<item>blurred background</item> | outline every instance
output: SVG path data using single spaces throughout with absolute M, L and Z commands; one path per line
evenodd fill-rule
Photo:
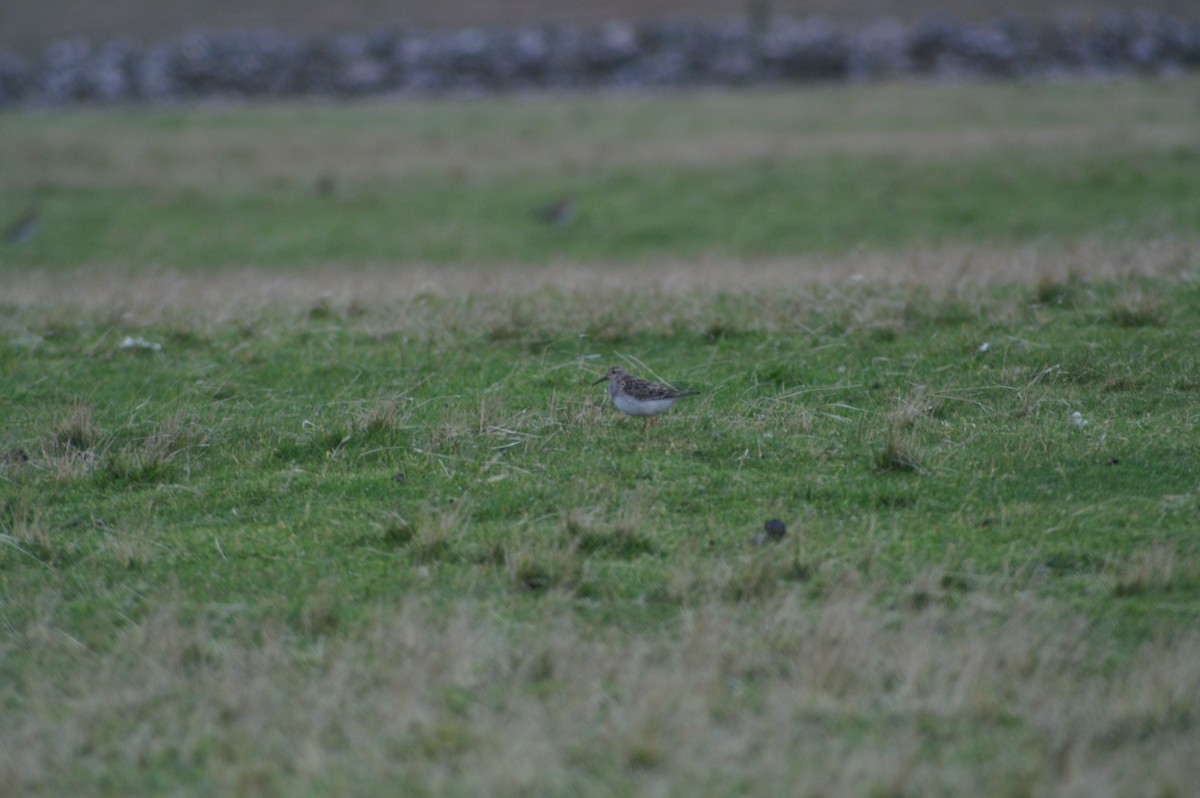
M 1200 226 L 1200 2 L 1191 0 L 615 0 L 417 2 L 413 0 L 0 0 L 0 262 L 38 268 L 174 269 L 352 267 L 365 264 L 634 263 L 666 258 L 768 258 L 933 246 L 1056 246 L 1193 237 Z
M 773 14 L 802 18 L 821 15 L 836 23 L 859 24 L 886 17 L 906 23 L 941 14 L 974 21 L 1008 15 L 1078 14 L 1086 17 L 1112 11 L 1149 11 L 1190 18 L 1200 17 L 1200 4 L 1193 0 L 769 0 L 608 0 L 463 0 L 433 3 L 420 0 L 183 0 L 5 0 L 0 5 L 0 47 L 30 54 L 59 38 L 81 36 L 94 39 L 126 37 L 145 44 L 199 28 L 217 31 L 268 28 L 291 32 L 350 31 L 396 23 L 433 28 L 548 22 L 596 23 L 612 20 L 639 21 L 669 16 L 708 19 L 740 15 L 768 6 Z

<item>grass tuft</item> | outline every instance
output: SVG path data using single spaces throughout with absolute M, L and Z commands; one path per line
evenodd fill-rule
M 67 480 L 87 475 L 94 471 L 111 445 L 111 439 L 95 420 L 93 406 L 76 399 L 71 404 L 67 412 L 57 422 L 53 433 L 41 447 L 40 456 L 35 458 L 39 465 L 48 469 L 60 479 Z
M 399 431 L 406 429 L 411 425 L 413 406 L 413 398 L 406 393 L 390 393 L 378 395 L 375 399 L 366 402 L 356 415 L 354 428 L 371 440 L 391 441 Z
M 185 461 L 198 450 L 206 446 L 207 436 L 193 417 L 181 407 L 172 415 L 166 418 L 140 440 L 136 440 L 107 455 L 104 464 L 104 471 L 112 480 L 133 484 L 145 484 L 169 481 L 179 478 L 187 468 Z
M 382 539 L 388 545 L 404 549 L 415 562 L 426 563 L 457 560 L 459 555 L 459 542 L 470 536 L 470 511 L 466 503 L 459 502 L 446 511 L 428 503 L 421 507 L 411 521 L 397 513 L 388 513 L 381 532 Z
M 653 770 L 665 762 L 667 758 L 664 748 L 664 743 L 657 739 L 643 738 L 629 742 L 624 753 L 627 766 L 634 771 L 642 771 Z
M 1049 307 L 1067 309 L 1074 306 L 1081 284 L 1080 279 L 1074 274 L 1065 280 L 1059 280 L 1046 275 L 1039 278 L 1034 291 L 1034 298 L 1037 303 Z
M 161 553 L 161 545 L 154 542 L 147 533 L 144 521 L 127 521 L 117 526 L 98 521 L 94 524 L 98 538 L 98 550 L 121 570 L 137 570 L 144 569 L 150 565 L 155 555 Z
M 26 502 L 15 499 L 7 499 L 0 503 L 0 543 L 4 544 L 3 559 L 10 557 L 25 557 L 47 566 L 61 564 L 62 560 L 54 545 L 49 525 L 38 508 L 29 508 Z
M 345 611 L 343 607 L 343 587 L 339 580 L 332 578 L 325 578 L 305 599 L 300 613 L 299 627 L 305 634 L 315 637 L 328 636 L 337 633 L 341 626 Z
M 898 430 L 892 430 L 888 436 L 885 445 L 875 454 L 874 463 L 876 470 L 883 472 L 897 472 L 926 474 L 928 470 L 924 463 L 925 456 L 919 448 L 915 445 L 910 436 L 904 434 Z
M 916 385 L 909 395 L 898 398 L 888 416 L 888 420 L 893 430 L 911 430 L 923 422 L 938 418 L 945 409 L 946 397 L 930 395 L 926 385 Z
M 1113 588 L 1114 595 L 1119 598 L 1126 598 L 1170 591 L 1175 581 L 1179 558 L 1173 544 L 1162 544 L 1137 553 L 1131 561 L 1118 570 Z
M 507 551 L 505 566 L 510 581 L 521 592 L 540 594 L 556 589 L 570 592 L 579 587 L 583 579 L 583 562 L 573 549 L 542 549 L 518 548 Z
M 415 527 L 405 518 L 397 513 L 388 513 L 385 521 L 382 526 L 381 537 L 386 544 L 398 547 L 405 547 L 414 540 L 416 533 Z
M 757 602 L 766 600 L 777 593 L 786 580 L 808 575 L 807 570 L 782 554 L 768 549 L 762 553 L 746 557 L 726 571 L 720 593 L 726 600 L 734 602 Z
M 882 472 L 901 472 L 928 473 L 926 462 L 927 456 L 916 440 L 929 423 L 941 416 L 946 405 L 946 396 L 930 394 L 925 385 L 918 384 L 906 395 L 898 397 L 886 415 L 887 431 L 884 445 L 874 454 L 875 469 Z
M 572 510 L 563 526 L 567 545 L 585 555 L 596 555 L 619 560 L 629 560 L 645 555 L 655 555 L 659 549 L 650 538 L 638 532 L 635 518 L 627 517 L 613 527 L 606 527 L 596 522 L 592 511 Z
M 906 606 L 915 610 L 924 610 L 933 605 L 952 605 L 964 594 L 970 592 L 972 586 L 969 578 L 960 573 L 932 571 L 923 574 L 907 588 L 904 600 Z
M 57 448 L 68 452 L 79 453 L 87 452 L 99 446 L 104 437 L 103 431 L 94 420 L 94 407 L 76 398 L 72 403 L 67 413 L 59 422 L 53 437 L 53 445 Z
M 1144 294 L 1140 291 L 1130 291 L 1123 294 L 1108 308 L 1108 321 L 1119 328 L 1165 327 L 1166 322 L 1162 309 L 1162 304 L 1157 298 Z

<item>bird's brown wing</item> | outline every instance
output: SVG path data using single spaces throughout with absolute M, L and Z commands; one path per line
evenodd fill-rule
M 629 377 L 624 387 L 627 394 L 638 400 L 649 400 L 679 398 L 685 396 L 696 395 L 700 392 L 694 391 L 681 392 L 672 388 L 640 378 Z

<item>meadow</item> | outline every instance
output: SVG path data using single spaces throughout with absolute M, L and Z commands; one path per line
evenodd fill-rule
M 0 123 L 0 220 L 38 208 L 37 235 L 0 246 L 0 790 L 4 795 L 506 795 L 529 794 L 1187 796 L 1200 781 L 1200 595 L 1198 421 L 1200 298 L 1200 82 L 1184 78 L 1005 84 L 886 84 L 754 92 L 28 112 Z M 615 412 L 594 382 L 611 365 L 700 392 L 647 429 Z M 565 225 L 545 224 L 533 211 L 566 196 L 578 211 Z M 769 518 L 787 523 L 783 541 L 758 539 Z

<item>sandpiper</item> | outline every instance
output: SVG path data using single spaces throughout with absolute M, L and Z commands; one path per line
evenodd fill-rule
M 689 396 L 698 395 L 699 391 L 678 391 L 670 387 L 632 376 L 619 367 L 614 365 L 594 385 L 608 380 L 608 393 L 615 406 L 626 415 L 645 418 L 647 428 L 651 424 L 653 417 L 669 409 L 681 398 Z

